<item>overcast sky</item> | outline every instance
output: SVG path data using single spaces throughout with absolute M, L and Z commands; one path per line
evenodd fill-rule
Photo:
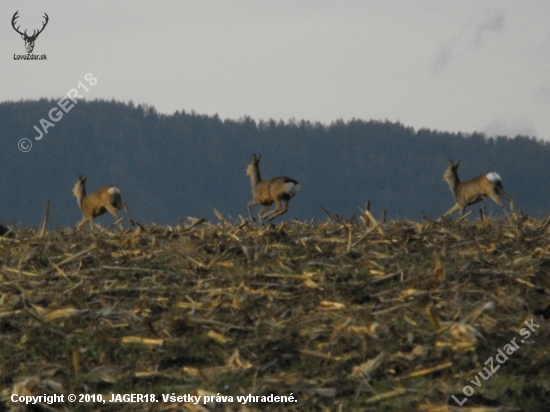
M 325 123 L 354 118 L 399 121 L 407 126 L 455 132 L 515 135 L 524 134 L 550 140 L 550 0 L 462 0 L 453 2 L 440 0 L 325 0 L 306 1 L 298 0 L 92 1 L 37 1 L 3 1 L 0 6 L 1 76 L 0 100 L 58 98 L 82 81 L 91 91 L 82 93 L 89 99 L 100 98 L 147 103 L 164 114 L 182 110 L 236 119 L 246 115 L 256 119 L 303 119 Z M 23 39 L 11 28 L 11 19 L 17 9 L 19 13 L 18 26 L 29 33 L 41 27 L 43 12 L 49 14 L 49 23 L 36 41 L 34 55 L 47 54 L 47 61 L 14 61 L 14 54 L 26 54 Z M 97 84 L 90 86 L 83 78 L 89 71 L 98 79 Z

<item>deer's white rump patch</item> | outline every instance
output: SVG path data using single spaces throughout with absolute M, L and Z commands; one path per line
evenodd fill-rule
M 121 193 L 119 188 L 116 186 L 112 186 L 108 189 L 108 193 L 111 195 L 119 194 Z
M 299 193 L 301 189 L 301 188 L 300 184 L 291 182 L 287 182 L 284 186 L 284 192 L 290 196 L 292 197 Z
M 494 172 L 490 172 L 486 174 L 486 178 L 492 182 L 495 182 L 502 181 L 502 179 L 498 173 Z

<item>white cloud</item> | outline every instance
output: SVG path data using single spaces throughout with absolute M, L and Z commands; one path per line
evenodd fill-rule
M 485 127 L 483 131 L 488 137 L 495 136 L 503 136 L 514 137 L 518 135 L 533 137 L 531 136 L 537 136 L 537 132 L 535 127 L 531 120 L 525 116 L 510 120 L 505 119 L 504 116 L 500 116 L 492 121 Z

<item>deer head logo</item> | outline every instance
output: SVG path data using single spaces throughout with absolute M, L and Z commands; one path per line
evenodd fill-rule
M 31 54 L 34 48 L 35 42 L 39 34 L 43 31 L 47 24 L 49 20 L 48 14 L 44 13 L 45 22 L 40 30 L 34 30 L 31 36 L 27 35 L 27 30 L 24 32 L 19 31 L 19 26 L 15 27 L 16 21 L 18 17 L 18 10 L 13 16 L 12 21 L 12 26 L 17 33 L 19 33 L 25 42 L 25 46 L 27 53 Z

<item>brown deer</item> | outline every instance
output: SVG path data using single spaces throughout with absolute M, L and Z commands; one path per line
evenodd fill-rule
M 256 221 L 252 215 L 251 206 L 261 205 L 263 206 L 258 215 L 261 223 L 263 223 L 263 218 L 267 218 L 271 221 L 276 217 L 281 215 L 287 212 L 290 199 L 300 191 L 301 187 L 299 183 L 295 180 L 285 176 L 276 177 L 263 182 L 260 175 L 259 165 L 262 155 L 259 156 L 253 155 L 252 161 L 245 173 L 251 177 L 252 191 L 254 200 L 248 203 L 249 216 L 252 221 Z M 276 208 L 264 214 L 265 210 L 275 202 Z
M 499 196 L 511 202 L 512 213 L 515 209 L 520 215 L 521 212 L 513 197 L 504 190 L 501 177 L 496 172 L 490 172 L 484 175 L 479 176 L 466 182 L 461 182 L 458 176 L 458 170 L 460 163 L 460 159 L 455 165 L 450 159 L 448 166 L 443 176 L 443 180 L 447 181 L 454 197 L 457 203 L 444 214 L 443 218 L 459 210 L 462 217 L 467 206 L 477 203 L 484 200 L 488 197 L 492 199 L 504 212 L 509 219 L 511 218 L 499 197 Z
M 134 225 L 126 203 L 122 201 L 120 189 L 114 185 L 110 185 L 98 190 L 90 195 L 86 196 L 86 181 L 87 177 L 79 175 L 78 180 L 73 189 L 73 193 L 77 198 L 78 204 L 83 214 L 83 219 L 78 225 L 79 229 L 88 221 L 92 230 L 94 230 L 94 225 L 99 226 L 92 221 L 96 217 L 102 215 L 108 211 L 118 220 L 119 219 L 118 212 L 119 209 L 124 209 L 128 215 L 131 224 Z M 121 222 L 119 222 L 119 227 L 123 229 Z

